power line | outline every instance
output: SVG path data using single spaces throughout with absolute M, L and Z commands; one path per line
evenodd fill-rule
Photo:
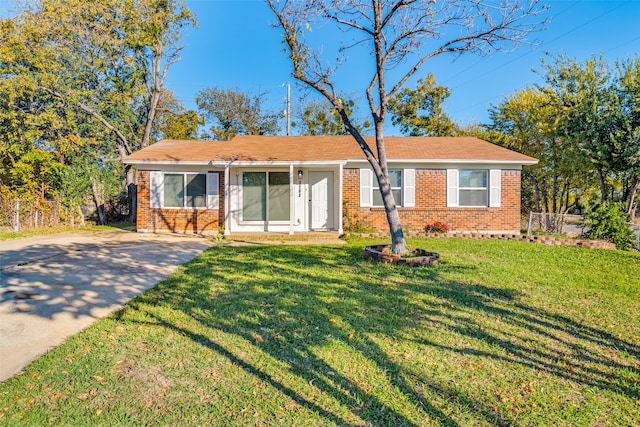
M 626 5 L 627 2 L 623 2 L 615 7 L 590 19 L 587 21 L 580 24 L 544 43 L 540 46 L 545 46 L 555 42 L 580 29 L 596 21 Z M 512 63 L 519 60 L 533 52 L 529 51 L 514 58 L 484 73 L 477 75 L 463 83 L 457 85 L 452 88 L 452 91 L 494 73 Z M 497 97 L 493 96 L 491 98 L 487 98 L 472 105 L 468 105 L 462 108 L 457 108 L 457 112 L 469 110 L 481 105 L 486 104 L 496 99 L 502 98 L 506 95 L 504 94 Z M 606 51 L 609 52 L 632 43 L 640 38 L 639 36 L 635 38 L 625 42 Z M 580 2 L 574 2 L 573 4 L 566 8 L 556 16 L 558 16 L 572 8 Z M 477 64 L 474 64 L 471 68 L 477 67 Z M 455 115 L 452 111 L 451 116 Z
M 622 3 L 617 6 L 575 27 L 544 43 L 540 46 L 548 45 L 572 33 L 611 13 L 625 5 L 625 3 Z M 490 70 L 475 76 L 471 79 L 452 88 L 452 90 L 459 88 L 475 81 L 487 75 L 492 74 L 510 64 L 532 53 L 532 51 L 529 51 L 514 58 Z M 578 1 L 563 11 L 564 12 L 579 3 Z
M 463 74 L 467 73 L 468 71 L 477 67 L 477 63 L 476 63 L 449 77 L 442 83 L 446 85 L 447 82 L 452 80 Z M 554 16 L 557 17 L 562 15 L 569 10 L 576 6 L 580 2 L 576 1 L 564 9 Z M 532 52 L 528 52 L 510 61 L 512 62 L 525 56 Z M 506 65 L 510 63 L 510 62 L 503 64 Z M 486 56 L 483 60 L 488 58 Z M 499 69 L 500 67 L 495 68 Z M 545 44 L 543 43 L 541 46 Z

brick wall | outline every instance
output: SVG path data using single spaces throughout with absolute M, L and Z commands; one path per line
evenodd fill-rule
M 159 209 L 150 207 L 150 171 L 137 171 L 137 192 L 138 196 L 137 215 L 137 230 L 148 232 L 164 232 L 210 234 L 218 233 L 218 225 L 224 223 L 224 214 L 223 210 L 224 204 L 224 174 L 219 173 L 219 205 L 221 209 L 210 210 L 204 209 Z
M 416 169 L 416 203 L 414 208 L 398 208 L 404 230 L 423 230 L 426 224 L 441 221 L 448 225 L 452 231 L 483 232 L 499 231 L 520 233 L 520 170 L 501 170 L 501 207 L 473 208 L 448 208 L 446 204 L 447 194 L 447 182 L 446 169 Z M 377 230 L 389 230 L 383 208 L 359 207 L 360 191 L 360 169 L 344 169 L 343 194 L 345 217 L 345 228 L 356 222 Z

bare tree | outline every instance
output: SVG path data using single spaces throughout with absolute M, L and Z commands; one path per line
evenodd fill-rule
M 265 0 L 276 17 L 275 27 L 281 28 L 284 43 L 293 67 L 294 78 L 323 95 L 337 110 L 346 128 L 359 145 L 377 177 L 391 236 L 394 253 L 407 253 L 407 248 L 396 203 L 391 190 L 384 139 L 384 128 L 390 98 L 430 59 L 443 54 L 461 54 L 466 52 L 485 54 L 515 48 L 531 32 L 542 28 L 542 23 L 535 17 L 545 8 L 538 5 L 538 1 L 502 0 L 465 0 L 449 1 L 427 0 L 304 0 Z M 362 66 L 363 85 L 374 124 L 376 149 L 375 153 L 352 122 L 335 85 L 335 72 L 345 58 L 341 57 L 328 65 L 322 59 L 322 51 L 309 40 L 314 28 L 324 29 L 330 24 L 347 33 L 355 35 L 350 42 L 339 47 L 339 52 L 361 47 L 370 51 L 375 60 L 372 67 Z

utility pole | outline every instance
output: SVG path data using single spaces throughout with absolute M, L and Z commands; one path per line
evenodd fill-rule
M 286 113 L 287 119 L 287 128 L 286 135 L 290 137 L 291 117 L 291 100 L 290 89 L 290 85 L 291 84 L 287 83 L 287 109 Z

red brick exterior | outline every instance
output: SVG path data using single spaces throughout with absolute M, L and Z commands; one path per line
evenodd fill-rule
M 447 175 L 445 169 L 415 169 L 415 207 L 409 208 L 400 207 L 399 212 L 404 230 L 423 231 L 426 225 L 438 221 L 444 222 L 452 231 L 465 232 L 478 232 L 503 231 L 520 232 L 520 220 L 521 174 L 519 170 L 501 170 L 501 207 L 473 208 L 447 208 Z M 384 208 L 360 207 L 360 169 L 344 169 L 343 184 L 343 206 L 345 218 L 345 229 L 356 223 L 361 226 L 383 231 L 388 229 Z
M 518 233 L 520 229 L 521 174 L 519 170 L 501 170 L 501 207 L 473 208 L 448 208 L 446 204 L 447 200 L 447 175 L 445 169 L 415 169 L 415 207 L 409 208 L 400 207 L 399 211 L 403 227 L 407 231 L 423 231 L 425 226 L 436 221 L 444 222 L 452 232 L 507 232 Z M 224 221 L 224 173 L 219 174 L 219 209 L 212 210 L 200 209 L 158 209 L 150 207 L 150 171 L 137 171 L 138 192 L 137 231 L 216 234 Z M 389 230 L 383 208 L 360 207 L 360 169 L 343 169 L 343 210 L 345 231 L 356 224 L 361 227 L 384 231 Z
M 147 232 L 166 232 L 183 233 L 214 234 L 218 232 L 219 225 L 224 223 L 224 173 L 219 173 L 219 205 L 221 209 L 210 210 L 206 209 L 178 209 L 174 208 L 160 209 L 150 207 L 150 171 L 143 170 L 137 172 L 137 193 L 138 197 L 137 210 L 137 230 Z

